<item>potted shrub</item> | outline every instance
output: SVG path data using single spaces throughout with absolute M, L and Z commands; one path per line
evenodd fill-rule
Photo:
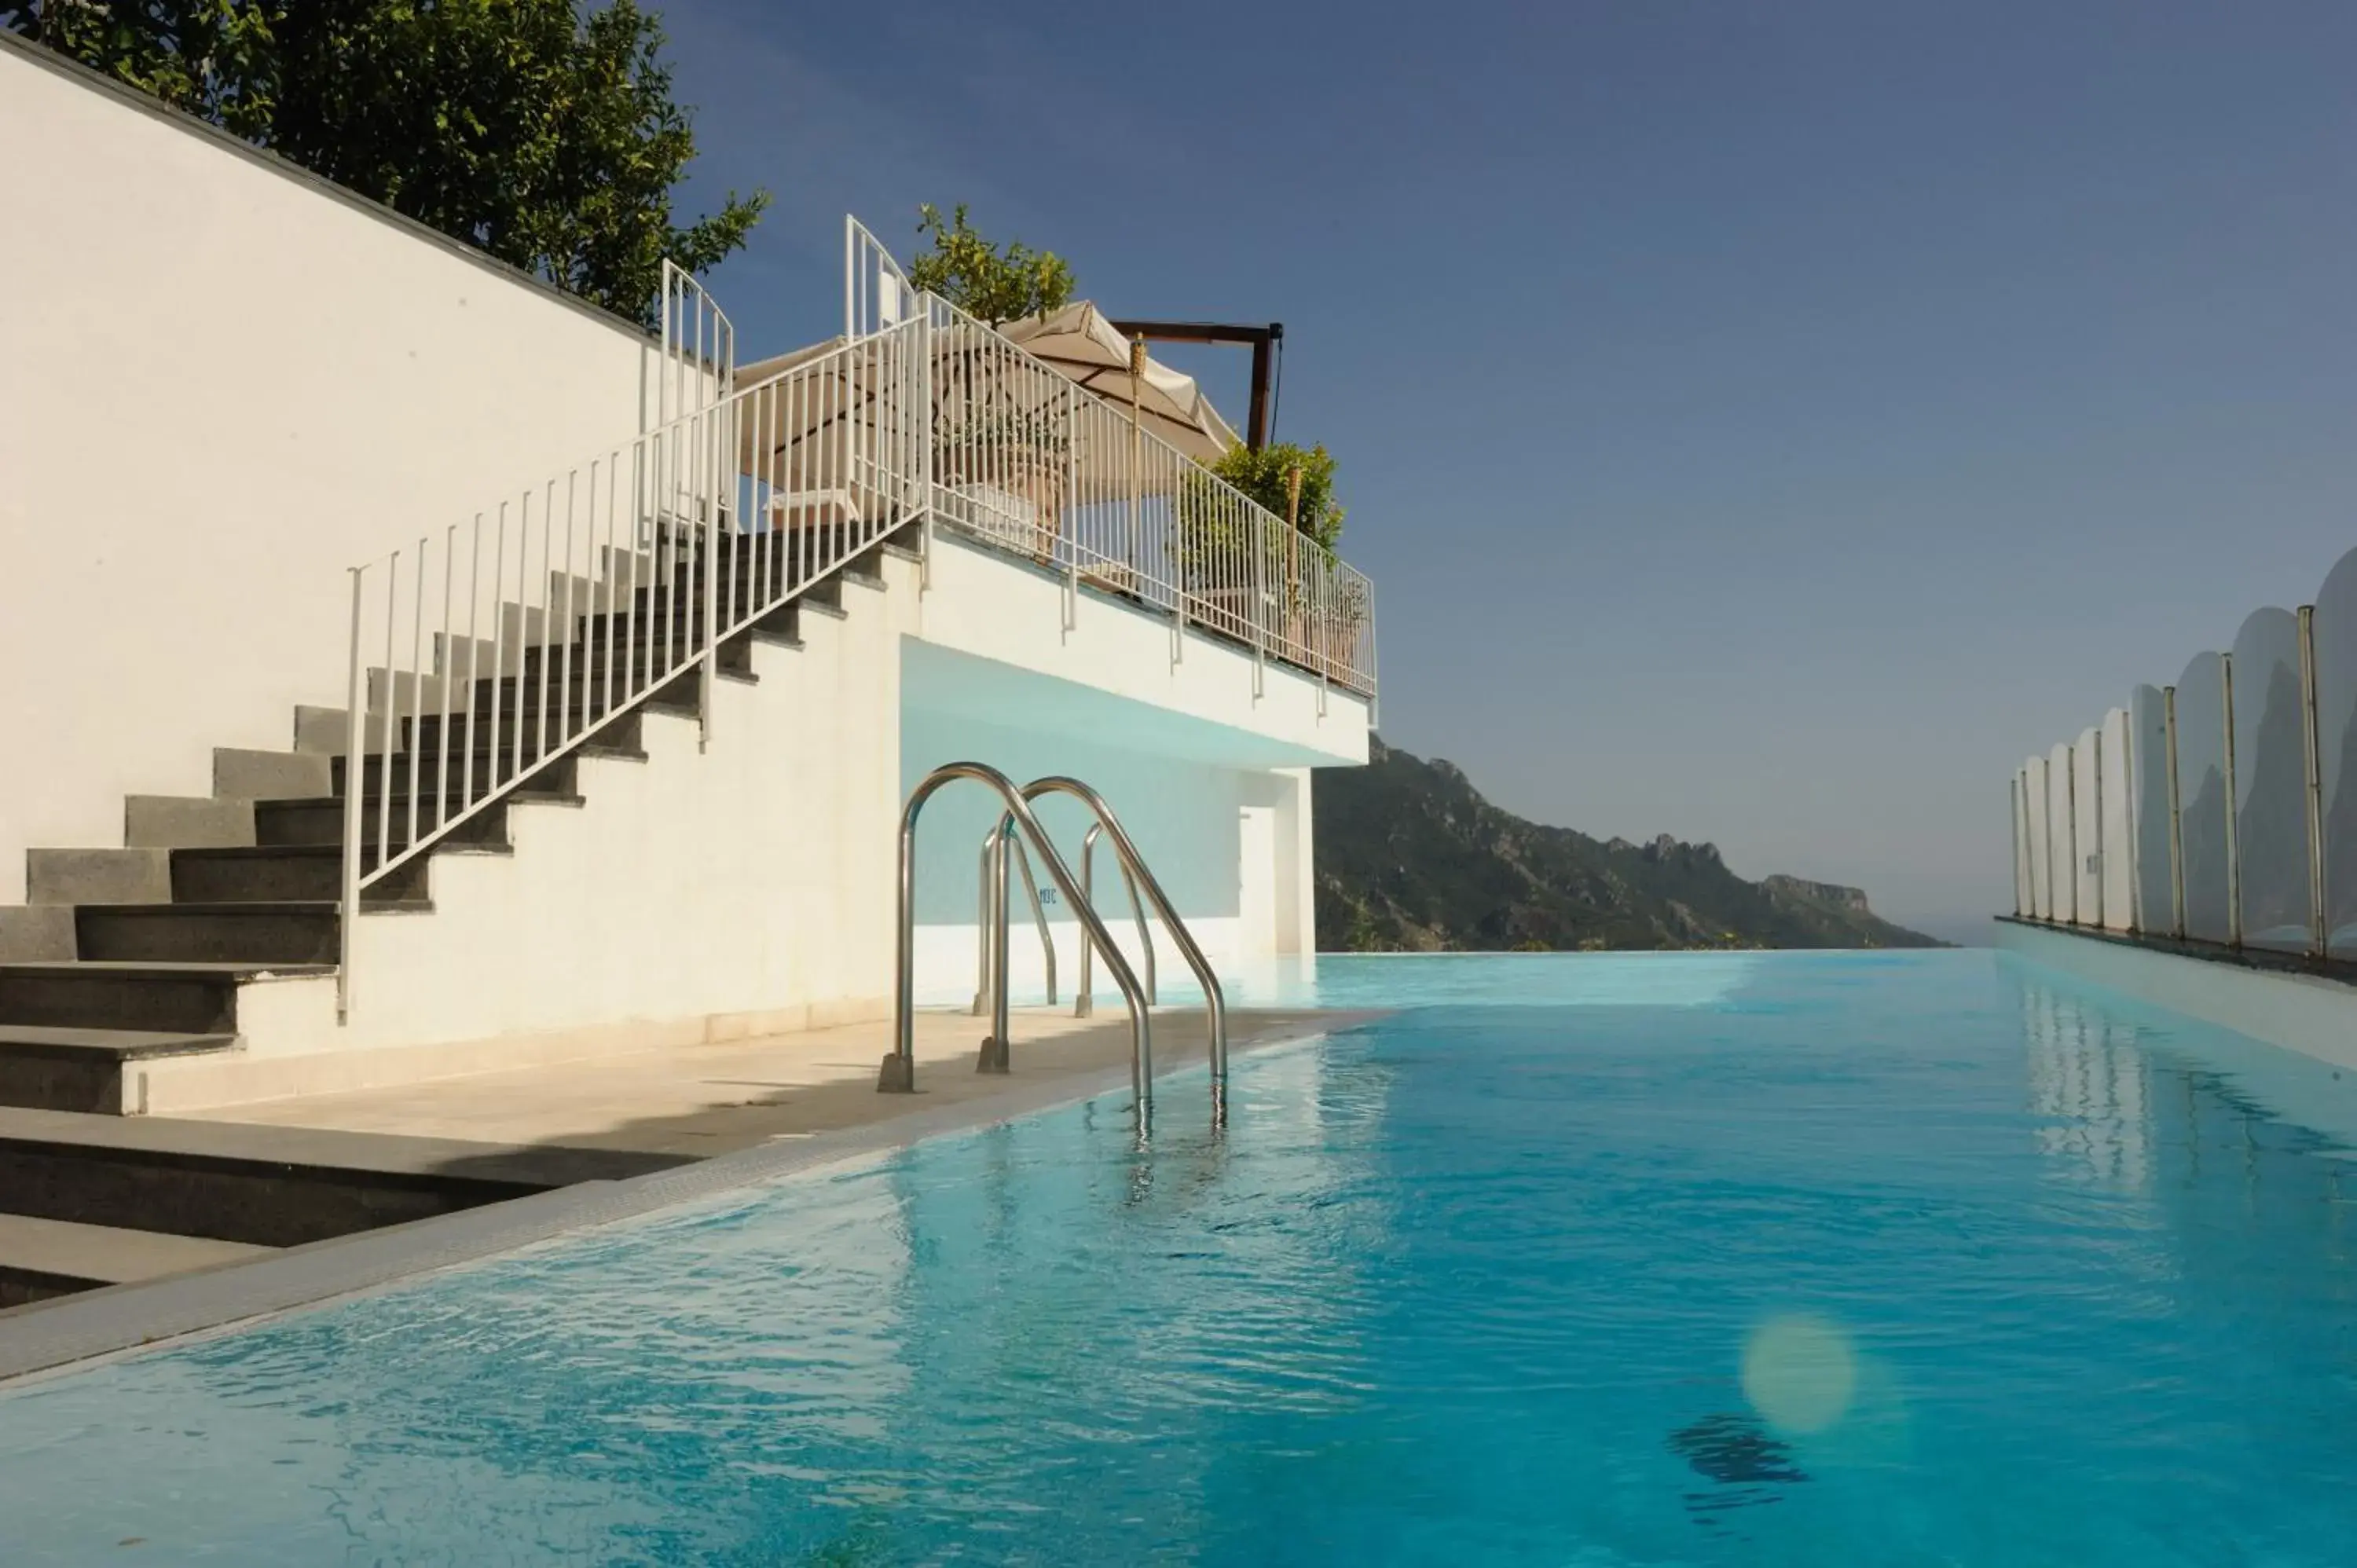
M 1308 581 L 1338 541 L 1345 510 L 1333 498 L 1335 461 L 1326 448 L 1282 442 L 1256 449 L 1241 446 L 1227 452 L 1205 473 L 1191 472 L 1179 495 L 1180 558 L 1193 596 L 1210 622 L 1245 639 L 1263 629 L 1314 659 L 1319 633 L 1308 624 Z M 1276 521 L 1274 527 L 1237 505 L 1233 490 Z M 1290 516 L 1297 526 L 1289 538 L 1281 524 Z M 1262 603 L 1252 605 L 1255 578 Z

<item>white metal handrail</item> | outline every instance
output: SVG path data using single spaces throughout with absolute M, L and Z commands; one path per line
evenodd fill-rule
M 708 741 L 719 648 L 909 521 L 924 465 L 920 322 L 828 349 L 691 412 L 445 531 L 352 569 L 344 768 L 343 953 L 339 1015 L 350 1015 L 352 921 L 369 887 L 505 798 L 522 779 L 584 746 L 608 721 L 662 694 L 693 702 Z
M 350 1015 L 353 927 L 368 888 L 502 800 L 529 776 L 583 746 L 603 725 L 659 697 L 690 697 L 708 743 L 722 644 L 903 526 L 921 524 L 928 547 L 936 521 L 1062 574 L 1069 618 L 1083 583 L 1170 616 L 1175 658 L 1190 625 L 1249 646 L 1257 673 L 1272 659 L 1318 673 L 1321 712 L 1329 685 L 1374 696 L 1373 599 L 1368 580 L 1109 403 L 937 296 L 919 293 L 867 230 L 846 220 L 845 340 L 802 354 L 752 387 L 736 387 L 734 328 L 692 276 L 665 268 L 656 427 L 445 530 L 352 569 L 345 733 L 340 1019 Z
M 1277 659 L 1364 696 L 1374 694 L 1373 593 L 1368 578 L 1137 422 L 1130 409 L 1100 397 L 938 295 L 923 295 L 931 388 L 931 514 L 985 543 L 1063 573 L 1075 590 L 1083 583 L 1170 615 L 1175 638 L 1190 625 L 1246 644 L 1259 659 Z
M 918 292 L 885 246 L 857 219 L 845 216 L 845 317 L 846 340 L 889 329 L 920 313 Z
M 694 275 L 667 258 L 662 262 L 659 322 L 661 362 L 657 371 L 653 424 L 662 426 L 727 397 L 735 389 L 736 346 L 733 324 L 702 284 Z

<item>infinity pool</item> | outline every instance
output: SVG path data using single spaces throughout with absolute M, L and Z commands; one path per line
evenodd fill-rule
M 0 1395 L 0 1559 L 11 1563 L 1270 1564 L 2345 1565 L 2357 1555 L 2357 1267 L 2344 1176 L 2357 1085 L 2213 1029 L 2050 983 L 1989 953 L 1326 960 L 1316 984 L 1329 1002 L 1402 1007 L 1383 1023 L 1238 1061 L 1229 1134 L 1205 1135 L 1200 1078 L 1168 1086 L 1151 1153 L 1135 1152 L 1115 1097 L 564 1240 L 248 1331 L 43 1379 Z

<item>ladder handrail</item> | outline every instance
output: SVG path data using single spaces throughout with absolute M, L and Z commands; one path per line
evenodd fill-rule
M 1224 1120 L 1224 1090 L 1228 1074 L 1228 1048 L 1224 996 L 1213 969 L 1112 809 L 1092 787 L 1067 776 L 1048 776 L 1026 785 L 1021 793 L 1027 802 L 1047 793 L 1063 793 L 1082 801 L 1103 826 L 1126 870 L 1159 915 L 1203 989 L 1210 1028 L 1210 1052 L 1215 1120 Z M 1116 966 L 1109 946 L 1106 959 L 1117 980 L 1128 971 L 1125 961 Z M 1091 908 L 1080 912 L 1094 931 L 1103 929 Z
M 1000 1037 L 1004 1037 L 1006 987 L 994 984 L 994 976 L 1006 972 L 1005 934 L 1001 929 L 1010 890 L 1005 857 L 998 854 L 1002 845 L 1011 846 L 1016 868 L 1020 872 L 1043 950 L 1047 1002 L 1051 1006 L 1058 1003 L 1057 954 L 1044 905 L 1028 854 L 1019 839 L 1014 837 L 1011 821 L 1005 817 L 986 833 L 980 854 L 980 952 L 978 960 L 978 984 L 974 1012 L 979 1016 L 991 1008 L 994 993 L 997 996 L 996 1022 Z M 1151 1004 L 1154 990 L 1149 969 L 1146 997 Z M 1089 948 L 1082 943 L 1082 961 L 1085 971 Z
M 1129 1004 L 1132 1025 L 1133 1107 L 1142 1132 L 1150 1123 L 1152 1084 L 1150 1026 L 1142 986 L 1102 921 L 1082 897 L 1076 880 L 1033 814 L 1027 798 L 1004 773 L 980 762 L 946 763 L 931 770 L 912 791 L 904 806 L 899 829 L 893 1049 L 884 1058 L 877 1086 L 881 1092 L 914 1092 L 915 830 L 924 805 L 941 788 L 960 779 L 979 782 L 1001 797 L 1008 817 L 1039 854 L 1050 877 L 1073 909 L 1089 940 L 1102 950 L 1108 970 Z M 1114 826 L 1116 843 L 1123 839 Z
M 1156 955 L 1152 937 L 1135 879 L 1116 858 L 1140 939 L 1146 993 L 1149 1005 L 1158 1004 Z M 1082 943 L 1074 1015 L 1082 1018 L 1092 1015 L 1092 948 L 1086 943 Z M 1082 892 L 1093 904 L 1093 851 L 1104 827 L 1101 821 L 1092 823 L 1083 838 L 1081 871 Z

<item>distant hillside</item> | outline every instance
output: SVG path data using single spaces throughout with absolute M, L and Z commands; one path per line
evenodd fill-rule
M 1712 843 L 1688 844 L 1664 836 L 1642 846 L 1525 822 L 1488 803 L 1454 764 L 1420 759 L 1374 742 L 1367 768 L 1318 769 L 1314 775 L 1318 941 L 1325 950 L 1932 947 L 1943 943 L 1875 917 L 1861 890 L 1775 875 L 1753 884 L 1731 873 Z

